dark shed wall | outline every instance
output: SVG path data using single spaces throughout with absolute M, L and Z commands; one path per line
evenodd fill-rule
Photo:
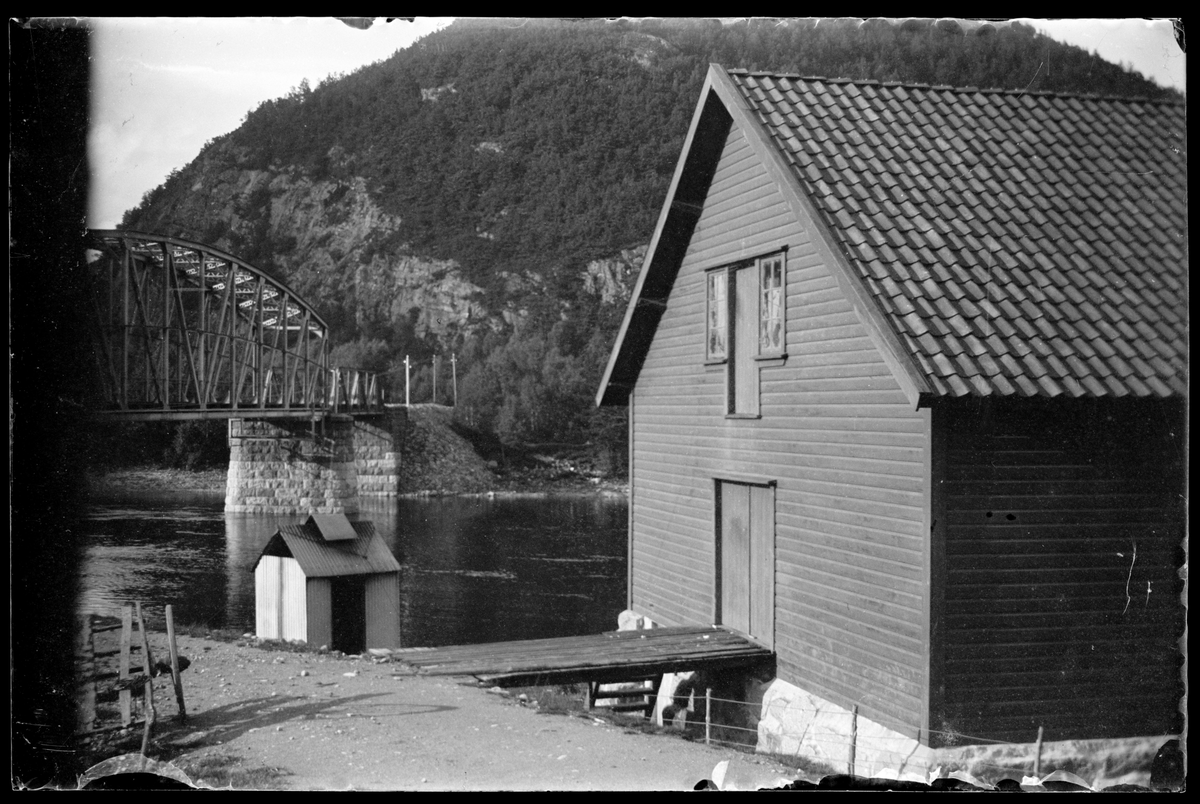
M 934 414 L 946 431 L 945 654 L 944 724 L 947 730 L 996 739 L 1030 741 L 1044 725 L 1047 739 L 1172 734 L 1181 728 L 1177 707 L 1182 691 L 1177 640 L 1183 633 L 1182 584 L 1176 573 L 1182 561 L 1184 471 L 1182 406 L 1177 403 L 1125 400 L 1018 400 L 948 405 Z
M 632 403 L 631 599 L 633 607 L 663 625 L 712 622 L 714 594 L 714 478 L 733 474 L 776 480 L 775 644 L 780 678 L 848 707 L 859 702 L 864 716 L 914 734 L 924 715 L 926 614 L 925 585 L 925 505 L 926 414 L 912 410 L 812 242 L 809 227 L 802 225 L 736 126 L 730 132 L 703 211 L 638 380 Z M 760 367 L 761 420 L 728 419 L 724 417 L 725 367 L 704 365 L 705 269 L 787 246 L 787 364 Z

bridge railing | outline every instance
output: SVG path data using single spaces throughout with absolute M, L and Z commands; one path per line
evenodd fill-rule
M 357 369 L 333 368 L 332 373 L 329 406 L 332 413 L 363 412 L 381 410 L 384 405 L 383 390 L 376 373 Z

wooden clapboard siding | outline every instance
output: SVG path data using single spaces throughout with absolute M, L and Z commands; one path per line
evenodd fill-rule
M 943 613 L 945 694 L 941 718 L 950 731 L 994 739 L 1031 739 L 1041 725 L 1049 739 L 1170 734 L 1182 726 L 1176 709 L 1182 693 L 1176 644 L 1184 629 L 1178 573 L 1183 529 L 1182 413 L 1178 403 L 1136 400 L 1027 400 L 944 404 L 937 411 L 937 426 L 946 432 L 944 580 L 945 609 Z
M 913 409 L 811 239 L 814 228 L 794 213 L 736 125 L 731 129 L 704 206 L 631 397 L 630 605 L 657 622 L 672 625 L 711 623 L 716 596 L 715 480 L 774 480 L 775 551 L 773 631 L 779 676 L 844 706 L 859 705 L 864 716 L 914 735 L 925 721 L 928 641 L 927 558 L 927 417 Z M 786 248 L 787 360 L 756 365 L 761 419 L 725 418 L 726 366 L 705 364 L 705 270 Z

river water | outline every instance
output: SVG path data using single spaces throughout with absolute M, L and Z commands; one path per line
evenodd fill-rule
M 543 497 L 441 498 L 371 501 L 356 518 L 373 521 L 401 565 L 401 644 L 412 647 L 579 635 L 616 629 L 617 615 L 625 607 L 627 501 L 623 496 L 549 495 Z M 139 493 L 94 500 L 84 527 L 80 611 L 115 615 L 126 602 L 141 601 L 153 613 L 172 603 L 176 622 L 254 631 L 255 616 L 253 563 L 280 525 L 303 521 L 303 516 L 290 517 L 226 514 L 219 493 Z

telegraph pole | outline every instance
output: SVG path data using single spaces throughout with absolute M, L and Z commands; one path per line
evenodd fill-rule
M 404 360 L 405 372 L 405 404 L 406 408 L 410 406 L 409 381 L 410 360 L 408 355 L 406 355 Z

